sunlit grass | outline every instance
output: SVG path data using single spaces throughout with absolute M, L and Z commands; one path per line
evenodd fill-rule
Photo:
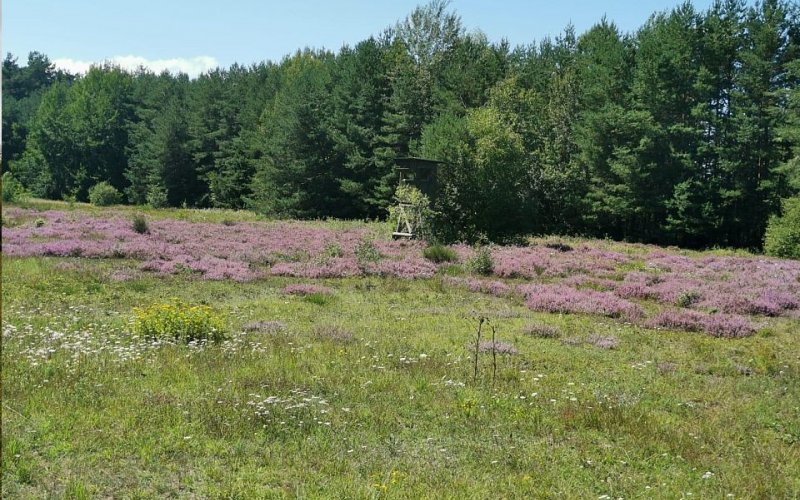
M 163 277 L 137 272 L 134 262 L 119 259 L 3 258 L 3 310 L 3 496 L 10 498 L 166 497 L 179 496 L 223 498 L 304 497 L 351 498 L 496 497 L 651 498 L 797 497 L 800 493 L 800 377 L 799 321 L 787 318 L 762 318 L 758 335 L 743 339 L 720 339 L 697 333 L 658 331 L 595 315 L 532 313 L 518 296 L 496 297 L 448 284 L 441 274 L 425 280 L 368 277 L 320 280 L 271 277 L 245 283 L 202 280 L 190 274 Z M 134 308 L 175 301 L 210 307 L 226 318 L 228 340 L 219 344 L 154 343 L 133 335 Z M 512 355 L 479 354 L 476 374 L 472 349 L 480 316 L 488 317 L 498 340 L 518 351 Z M 332 290 L 331 294 L 291 295 L 285 289 L 301 282 Z M 128 281 L 113 279 L 122 270 L 134 273 Z M 481 341 L 491 341 L 491 330 L 484 327 Z

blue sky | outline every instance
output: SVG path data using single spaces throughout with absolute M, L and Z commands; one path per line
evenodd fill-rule
M 23 61 L 30 50 L 42 51 L 60 65 L 77 71 L 94 62 L 111 59 L 125 65 L 143 64 L 157 69 L 181 69 L 193 75 L 216 65 L 227 66 L 235 62 L 247 64 L 263 60 L 279 60 L 285 55 L 306 46 L 336 50 L 346 43 L 351 45 L 393 24 L 425 1 L 411 0 L 378 1 L 358 0 L 299 0 L 269 1 L 247 0 L 4 0 L 3 5 L 3 52 L 12 52 Z M 653 12 L 673 8 L 681 2 L 665 0 L 618 0 L 603 2 L 583 0 L 517 0 L 501 1 L 451 0 L 451 8 L 459 13 L 467 30 L 480 29 L 492 40 L 508 39 L 512 45 L 523 44 L 559 33 L 571 21 L 580 34 L 605 15 L 626 32 L 640 27 Z M 706 9 L 713 0 L 693 0 L 698 9 Z

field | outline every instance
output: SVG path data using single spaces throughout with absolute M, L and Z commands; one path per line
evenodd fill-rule
M 86 205 L 37 202 L 25 207 L 3 207 L 2 308 L 2 494 L 4 498 L 185 497 L 224 498 L 322 497 L 328 498 L 523 497 L 594 498 L 798 498 L 800 486 L 800 262 L 727 251 L 702 252 L 575 238 L 537 238 L 525 246 L 474 248 L 459 245 L 424 256 L 424 243 L 391 241 L 380 223 L 264 221 L 246 212 L 117 208 L 100 210 Z M 223 325 L 224 340 L 187 342 L 141 334 L 135 318 L 151 307 L 206 306 Z M 145 219 L 137 233 L 132 220 L 137 214 Z

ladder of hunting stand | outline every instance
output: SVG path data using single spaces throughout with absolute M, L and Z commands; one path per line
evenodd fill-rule
M 431 159 L 414 157 L 400 157 L 395 159 L 395 171 L 399 174 L 399 185 L 411 185 L 419 190 L 433 202 L 437 189 L 437 176 L 438 168 L 443 162 Z M 412 239 L 418 236 L 417 232 L 420 228 L 416 226 L 417 222 L 413 216 L 413 207 L 410 203 L 400 202 L 398 206 L 398 218 L 397 225 L 393 234 L 393 239 L 407 238 Z
M 411 204 L 405 203 L 399 203 L 398 208 L 398 219 L 396 228 L 392 235 L 393 240 L 404 238 L 409 239 L 414 238 L 415 232 L 415 228 L 408 213 L 411 208 Z

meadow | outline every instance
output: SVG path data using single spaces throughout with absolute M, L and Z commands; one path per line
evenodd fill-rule
M 427 248 L 422 241 L 391 241 L 383 224 L 335 221 L 269 221 L 248 212 L 117 207 L 102 210 L 87 205 L 37 201 L 2 208 L 2 495 L 7 498 L 182 497 L 225 498 L 522 498 L 797 498 L 800 486 L 800 262 L 722 250 L 705 252 L 577 238 L 531 238 L 517 246 Z M 184 309 L 212 313 L 216 340 L 153 335 L 136 322 L 144 313 Z

